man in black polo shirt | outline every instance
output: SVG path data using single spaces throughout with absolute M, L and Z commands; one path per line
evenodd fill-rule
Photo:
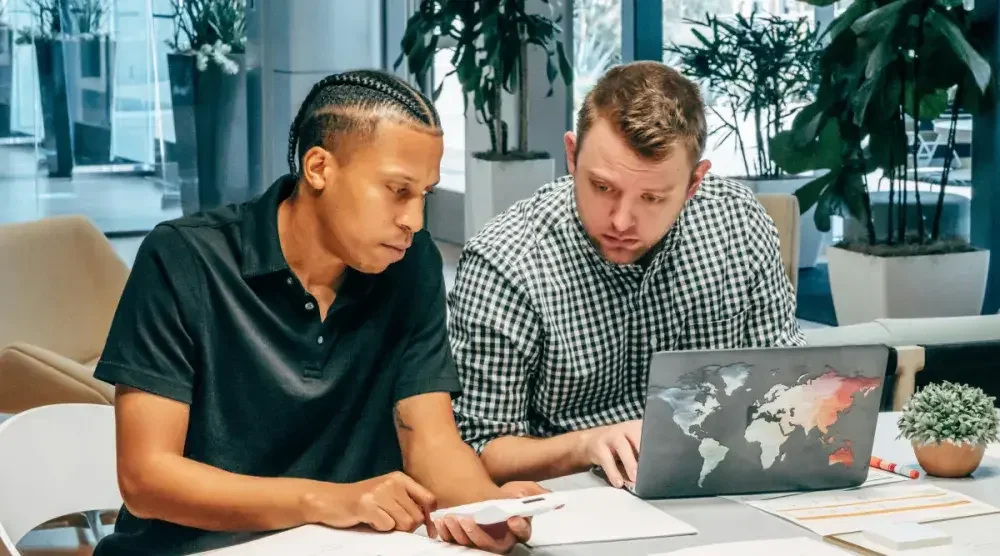
M 530 536 L 530 523 L 520 518 L 492 531 L 451 517 L 434 524 L 425 516 L 433 508 L 541 492 L 535 483 L 494 484 L 471 448 L 459 439 L 450 401 L 461 390 L 447 338 L 441 256 L 422 226 L 424 198 L 438 180 L 443 147 L 439 119 L 430 101 L 402 81 L 381 72 L 359 71 L 327 77 L 312 88 L 292 126 L 288 159 L 292 174 L 279 180 L 257 200 L 159 224 L 144 241 L 117 310 L 96 376 L 115 385 L 119 482 L 125 502 L 113 533 L 99 543 L 96 555 L 192 553 L 232 544 L 258 534 L 313 523 L 345 528 L 364 523 L 377 530 L 412 530 L 427 522 L 429 535 L 502 553 Z

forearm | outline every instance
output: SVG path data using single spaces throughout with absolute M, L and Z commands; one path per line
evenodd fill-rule
M 415 451 L 419 453 L 405 462 L 405 472 L 433 493 L 437 498 L 439 507 L 450 507 L 490 499 L 502 498 L 498 485 L 491 478 L 473 449 L 463 442 L 456 436 L 454 440 L 448 439 L 433 443 L 429 442 L 422 448 Z
M 138 517 L 161 520 L 209 531 L 266 531 L 289 528 L 310 522 L 310 505 L 312 494 L 325 485 L 305 479 L 261 478 L 231 473 L 173 454 L 162 454 L 136 467 L 140 470 L 132 480 L 123 475 L 120 480 L 127 509 Z
M 540 481 L 585 471 L 591 466 L 584 448 L 589 431 L 583 430 L 543 439 L 513 436 L 500 437 L 488 443 L 482 453 L 481 459 L 492 478 L 500 484 L 517 480 Z

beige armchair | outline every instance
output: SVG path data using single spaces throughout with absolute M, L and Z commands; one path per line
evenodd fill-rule
M 113 387 L 93 378 L 93 370 L 102 352 L 109 328 L 129 271 L 104 235 L 83 217 L 66 216 L 0 226 L 0 392 L 0 413 L 13 413 L 48 404 L 76 402 L 109 404 L 113 402 Z
M 793 288 L 797 291 L 797 284 L 799 260 L 799 245 L 800 213 L 797 197 L 791 194 L 761 193 L 756 196 L 776 225 L 779 234 L 780 248 L 782 261 Z

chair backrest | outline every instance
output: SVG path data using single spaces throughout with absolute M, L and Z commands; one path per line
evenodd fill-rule
M 774 222 L 779 234 L 780 248 L 783 265 L 793 288 L 797 290 L 799 258 L 800 224 L 801 216 L 797 196 L 790 194 L 768 193 L 757 193 L 757 198 Z
M 0 424 L 0 553 L 18 554 L 14 546 L 32 529 L 53 518 L 92 510 L 118 509 L 122 502 L 117 480 L 114 410 L 113 406 L 90 404 L 58 404 L 35 408 L 17 414 Z
M 96 359 L 102 351 L 110 325 L 128 275 L 128 268 L 102 233 L 86 218 L 78 216 L 59 216 L 30 222 L 0 225 L 0 347 L 16 342 L 24 342 L 42 347 L 81 363 Z

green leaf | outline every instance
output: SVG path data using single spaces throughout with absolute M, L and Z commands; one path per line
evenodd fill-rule
M 803 185 L 794 193 L 798 200 L 801 213 L 805 213 L 816 204 L 825 190 L 832 184 L 839 174 L 841 170 L 837 169 L 829 172 Z
M 983 92 L 989 84 L 991 77 L 991 69 L 989 64 L 972 46 L 966 38 L 964 33 L 951 19 L 933 10 L 927 14 L 927 22 L 942 33 L 959 59 L 972 74 L 979 89 Z
M 871 155 L 871 162 L 883 170 L 887 170 L 903 163 L 908 154 L 908 140 L 905 132 L 897 122 L 890 122 L 889 125 L 872 128 L 870 134 L 868 148 Z
M 858 126 L 863 126 L 866 113 L 871 100 L 881 80 L 881 76 L 876 76 L 875 78 L 864 81 L 857 91 L 852 101 L 852 107 L 854 114 L 853 119 L 853 123 Z
M 923 95 L 920 100 L 919 105 L 919 116 L 921 120 L 929 120 L 936 119 L 948 109 L 948 92 L 944 90 L 937 90 Z M 916 115 L 914 109 L 914 88 L 912 83 L 908 83 L 905 92 L 904 108 L 906 113 L 912 117 Z
M 858 35 L 869 33 L 873 33 L 880 34 L 888 31 L 889 28 L 898 26 L 903 20 L 904 10 L 910 6 L 912 0 L 895 0 L 895 1 L 880 7 L 855 21 L 851 27 L 852 31 Z
M 890 35 L 879 42 L 877 46 L 869 57 L 865 70 L 865 75 L 866 79 L 870 79 L 897 58 L 897 51 Z
M 832 39 L 836 39 L 842 32 L 850 28 L 860 17 L 868 12 L 869 6 L 867 0 L 858 0 L 851 3 L 846 10 L 833 20 L 826 32 Z
M 819 100 L 801 109 L 793 121 L 792 129 L 794 133 L 794 144 L 797 146 L 803 146 L 813 141 L 817 135 L 820 126 L 823 122 L 825 118 L 825 106 Z
M 559 68 L 565 84 L 569 86 L 573 83 L 574 77 L 573 68 L 567 56 L 562 42 L 560 41 L 556 45 Z
M 867 218 L 868 209 L 866 205 L 864 196 L 865 188 L 863 177 L 860 173 L 852 171 L 841 172 L 838 177 L 834 191 L 853 217 L 864 222 Z

